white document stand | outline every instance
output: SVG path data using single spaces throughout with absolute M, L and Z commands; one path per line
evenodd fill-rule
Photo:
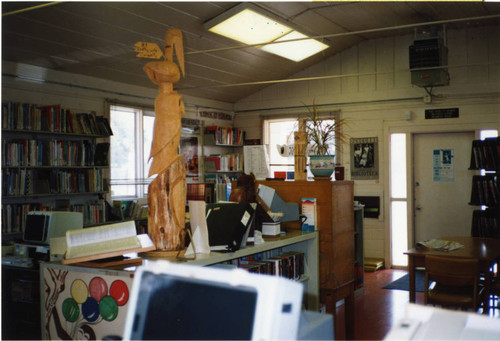
M 476 313 L 469 313 L 460 311 L 450 310 L 414 304 L 408 304 L 406 311 L 406 317 L 395 325 L 386 336 L 384 340 L 500 340 L 500 319 L 487 316 Z

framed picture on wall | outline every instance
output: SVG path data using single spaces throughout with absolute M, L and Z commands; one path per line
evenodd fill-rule
M 351 180 L 379 180 L 378 139 L 378 137 L 369 137 L 365 138 L 350 138 L 351 162 Z

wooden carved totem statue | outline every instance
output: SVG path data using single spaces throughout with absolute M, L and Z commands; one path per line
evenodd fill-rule
M 184 105 L 179 94 L 173 90 L 173 84 L 180 80 L 180 72 L 178 66 L 173 62 L 174 50 L 183 76 L 184 76 L 184 55 L 181 31 L 172 27 L 166 32 L 165 47 L 165 60 L 147 63 L 144 69 L 151 81 L 159 86 L 159 93 L 155 101 L 155 120 L 153 137 L 150 156 L 153 159 L 148 176 L 158 174 L 149 186 L 148 191 L 148 233 L 155 244 L 157 250 L 166 251 L 178 250 L 184 247 L 185 229 L 186 175 L 183 157 L 177 153 L 181 135 L 181 118 L 185 113 Z
M 307 142 L 307 134 L 305 130 L 305 120 L 299 120 L 299 127 L 298 131 L 294 133 L 294 164 L 295 180 L 307 180 L 307 172 L 306 168 L 307 158 L 306 154 Z

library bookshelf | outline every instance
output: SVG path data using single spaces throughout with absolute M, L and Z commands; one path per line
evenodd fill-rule
M 472 144 L 470 168 L 468 169 L 482 171 L 480 175 L 474 175 L 472 178 L 472 185 L 470 205 L 479 206 L 479 209 L 473 211 L 471 235 L 475 237 L 479 237 L 500 238 L 500 190 L 498 182 L 498 174 L 500 170 L 500 137 L 494 138 L 487 138 L 483 140 L 474 140 Z
M 243 149 L 244 131 L 238 128 L 226 126 L 212 125 L 202 126 L 203 130 L 202 143 L 202 157 L 201 159 L 202 181 L 206 183 L 210 193 L 208 202 L 224 201 L 228 199 L 229 188 L 231 181 L 236 180 L 241 175 L 244 170 L 243 165 Z
M 241 149 L 243 142 L 244 133 L 240 128 L 224 127 L 211 125 L 205 127 L 203 141 L 204 167 L 205 175 L 210 174 L 222 174 L 241 173 L 243 170 L 243 159 Z
M 109 137 L 112 133 L 108 122 L 105 118 L 92 113 L 73 114 L 59 105 L 47 106 L 38 106 L 31 103 L 2 103 L 2 236 L 15 238 L 22 232 L 27 212 L 35 210 L 70 210 L 82 212 L 84 216 L 84 225 L 91 225 L 104 222 L 106 215 L 104 196 L 109 190 L 107 179 L 109 172 Z

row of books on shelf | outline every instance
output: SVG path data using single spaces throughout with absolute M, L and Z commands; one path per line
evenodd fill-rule
M 98 168 L 86 169 L 39 169 L 14 168 L 10 169 L 6 169 L 2 171 L 2 196 L 42 195 L 61 194 L 84 193 L 105 192 L 107 187 L 102 174 L 102 170 Z
M 142 219 L 146 219 L 148 216 L 148 209 L 147 200 L 113 200 L 112 205 L 112 213 L 114 217 L 120 220 Z
M 23 231 L 26 221 L 26 216 L 29 211 L 46 211 L 59 210 L 81 212 L 83 216 L 83 223 L 85 226 L 105 223 L 108 219 L 107 210 L 106 208 L 107 204 L 103 199 L 99 200 L 94 200 L 86 203 L 70 204 L 64 207 L 59 207 L 58 204 L 32 203 L 24 203 L 2 204 L 2 233 L 19 233 Z
M 93 200 L 83 203 L 78 203 L 70 204 L 69 200 L 61 199 L 49 204 L 41 203 L 15 203 L 2 205 L 2 233 L 21 233 L 25 225 L 27 213 L 31 211 L 66 211 L 81 212 L 83 216 L 83 222 L 84 226 L 91 226 L 116 221 L 147 218 L 148 214 L 148 205 L 136 200 L 114 201 L 112 206 L 119 205 L 121 213 L 117 216 L 115 211 L 110 212 L 111 207 L 108 202 L 103 199 Z
M 24 203 L 20 204 L 2 204 L 2 233 L 19 233 L 23 230 L 26 220 L 26 216 L 28 212 L 33 211 L 40 211 L 45 210 L 49 211 L 53 208 L 51 206 L 47 206 L 42 203 Z
M 485 175 L 483 176 L 477 175 L 473 176 L 472 183 L 471 200 L 471 204 L 476 205 L 484 205 L 492 207 L 500 206 L 500 193 L 498 185 L 498 176 L 494 175 Z
M 2 145 L 2 165 L 10 167 L 26 167 L 49 166 L 55 167 L 60 166 L 108 166 L 109 142 L 104 142 L 96 144 L 89 141 L 48 140 L 21 139 L 17 139 L 11 141 L 3 140 Z
M 186 200 L 193 200 L 204 201 L 208 203 L 214 203 L 220 201 L 228 201 L 231 191 L 231 181 L 224 183 L 193 183 L 187 184 L 187 191 Z
M 107 222 L 108 218 L 106 207 L 106 201 L 101 199 L 84 204 L 75 204 L 70 206 L 70 211 L 80 212 L 83 216 L 83 221 L 84 225 L 92 225 L 101 224 Z
M 91 135 L 102 136 L 108 136 L 113 135 L 108 119 L 102 116 L 97 116 L 95 112 L 87 113 L 71 113 L 70 109 L 65 109 L 58 105 L 40 106 L 35 104 L 8 102 L 2 104 L 2 128 L 9 130 L 43 131 L 55 133 L 67 133 Z
M 238 267 L 252 273 L 272 275 L 283 277 L 296 280 L 300 280 L 304 274 L 305 264 L 304 252 L 292 251 L 271 256 L 269 256 L 258 254 L 238 259 Z
M 240 175 L 240 173 L 236 173 L 234 174 L 230 173 L 226 173 L 222 174 L 222 173 L 217 174 L 213 173 L 208 173 L 206 174 L 205 175 L 205 182 L 208 183 L 229 183 L 232 181 L 237 180 Z
M 495 138 L 487 138 L 483 140 L 474 140 L 472 144 L 472 148 L 470 168 L 475 169 L 500 170 L 500 136 Z
M 473 213 L 473 219 L 472 224 L 471 235 L 474 237 L 500 238 L 500 212 L 496 209 L 488 209 L 484 210 L 475 210 Z
M 213 125 L 205 127 L 205 144 L 212 145 L 242 145 L 244 137 L 243 132 L 240 128 L 226 127 L 222 127 Z
M 205 172 L 230 171 L 243 171 L 243 156 L 239 153 L 231 153 L 229 154 L 222 154 L 224 155 L 219 154 L 207 156 L 204 157 L 204 166 Z

